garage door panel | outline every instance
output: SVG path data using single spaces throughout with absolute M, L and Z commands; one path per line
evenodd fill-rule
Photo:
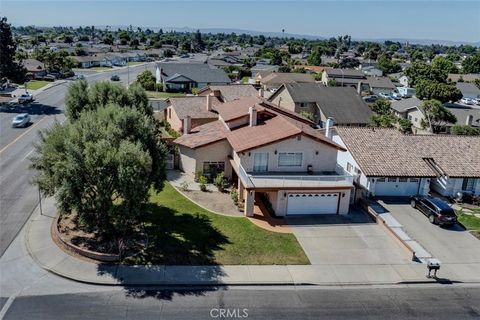
M 287 215 L 315 214 L 334 214 L 337 212 L 338 202 L 339 193 L 288 193 L 287 211 Z
M 375 195 L 380 196 L 409 196 L 416 195 L 418 191 L 420 181 L 400 181 L 400 179 L 394 180 L 391 178 L 383 180 L 378 180 L 375 186 Z

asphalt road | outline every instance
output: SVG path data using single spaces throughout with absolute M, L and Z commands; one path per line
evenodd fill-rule
M 363 289 L 313 289 L 276 287 L 268 289 L 256 288 L 223 288 L 215 291 L 189 290 L 167 291 L 149 291 L 131 290 L 126 292 L 118 291 L 96 293 L 17 297 L 6 311 L 4 319 L 219 319 L 224 318 L 263 319 L 438 319 L 478 319 L 480 315 L 480 288 L 456 287 L 373 288 Z
M 34 174 L 29 168 L 30 164 L 29 158 L 32 154 L 34 143 L 39 140 L 38 131 L 47 128 L 55 121 L 63 121 L 65 118 L 63 114 L 65 94 L 68 88 L 69 80 L 65 83 L 61 83 L 36 94 L 34 103 L 22 106 L 17 104 L 4 104 L 0 106 L 0 255 L 1 257 L 38 204 L 39 197 L 37 188 L 32 185 L 31 181 Z M 116 74 L 120 77 L 122 83 L 126 84 L 129 78 L 130 83 L 135 80 L 137 74 L 145 70 L 146 66 L 141 65 L 132 67 L 104 72 L 90 73 L 85 77 L 89 83 L 111 79 L 111 75 Z M 26 112 L 31 114 L 32 124 L 25 128 L 11 128 L 11 122 L 15 114 Z M 153 71 L 153 63 L 147 67 Z

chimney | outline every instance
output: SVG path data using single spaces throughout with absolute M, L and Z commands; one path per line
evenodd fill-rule
M 249 126 L 252 127 L 257 125 L 257 109 L 256 111 L 255 106 L 253 106 L 249 108 Z
M 333 125 L 333 118 L 329 117 L 326 122 L 326 127 L 325 136 L 330 139 L 332 139 L 332 132 L 331 128 Z
M 183 120 L 183 134 L 189 134 L 191 130 L 191 118 L 192 117 L 188 116 Z
M 473 121 L 473 115 L 469 114 L 471 115 L 467 115 L 466 121 L 466 125 L 471 126 Z
M 260 88 L 258 91 L 258 95 L 260 98 L 264 98 L 264 92 L 263 88 Z
M 206 96 L 206 109 L 207 111 L 211 111 L 212 109 L 212 97 L 210 94 Z

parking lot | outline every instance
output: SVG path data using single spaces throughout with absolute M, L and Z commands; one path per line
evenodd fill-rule
M 458 225 L 451 227 L 441 227 L 430 223 L 427 217 L 423 215 L 420 211 L 411 207 L 407 199 L 382 199 L 380 202 L 393 216 L 396 220 L 402 224 L 405 230 L 412 238 L 416 240 L 429 252 L 443 263 L 460 264 L 465 264 L 480 263 L 480 241 Z

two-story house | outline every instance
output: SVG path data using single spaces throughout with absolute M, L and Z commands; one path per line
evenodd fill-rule
M 357 93 L 354 88 L 348 87 L 326 87 L 320 83 L 295 83 L 291 84 L 284 84 L 274 93 L 268 99 L 268 100 L 282 107 L 300 114 L 306 112 L 313 115 L 313 121 L 323 128 L 330 117 L 334 120 L 335 125 L 347 125 L 364 126 L 369 123 L 372 112 L 368 106 Z
M 323 133 L 312 128 L 313 123 L 295 113 L 272 104 L 258 97 L 247 97 L 219 105 L 217 109 L 219 120 L 188 130 L 188 119 L 185 125 L 185 134 L 173 141 L 179 146 L 180 160 L 180 169 L 189 174 L 198 171 L 212 177 L 222 170 L 238 189 L 239 202 L 247 216 L 252 216 L 256 192 L 265 194 L 277 216 L 304 214 L 348 214 L 353 177 L 336 165 L 337 153 L 347 150 L 334 142 Z

